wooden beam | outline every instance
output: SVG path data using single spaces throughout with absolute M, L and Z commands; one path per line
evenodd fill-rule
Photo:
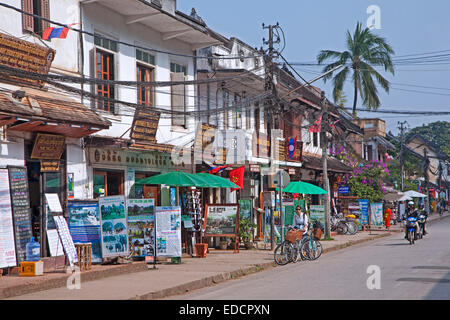
M 11 124 L 17 121 L 15 117 L 10 117 L 12 118 L 1 120 L 0 121 L 0 126 L 2 126 L 6 125 Z
M 88 4 L 92 3 L 99 2 L 99 0 L 82 0 L 81 3 L 82 4 Z
M 14 125 L 8 128 L 8 130 L 23 131 L 33 131 L 34 128 L 44 123 L 43 121 L 28 121 L 30 122 L 19 123 L 21 124 Z
M 147 19 L 154 16 L 162 14 L 161 12 L 154 12 L 152 13 L 141 14 L 135 15 L 131 15 L 126 17 L 125 22 L 127 24 L 131 24 L 139 22 Z

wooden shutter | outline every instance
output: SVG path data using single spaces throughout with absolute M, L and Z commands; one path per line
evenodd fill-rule
M 41 16 L 47 19 L 50 19 L 50 6 L 49 1 L 51 0 L 41 0 Z M 45 30 L 50 26 L 49 22 L 46 21 L 41 19 L 41 23 L 42 29 L 40 33 L 42 35 Z
M 23 30 L 34 32 L 34 20 L 32 16 L 26 14 L 22 14 L 23 26 Z M 23 11 L 30 13 L 33 13 L 33 0 L 22 0 L 22 7 Z
M 186 100 L 185 99 L 185 85 L 184 84 L 180 85 L 173 85 L 171 88 L 172 95 L 171 96 L 171 101 L 172 111 L 179 111 L 184 112 L 186 108 L 185 107 Z M 172 125 L 185 126 L 186 124 L 186 114 L 180 115 L 172 114 Z M 185 77 L 184 73 L 171 73 L 171 81 L 185 81 Z

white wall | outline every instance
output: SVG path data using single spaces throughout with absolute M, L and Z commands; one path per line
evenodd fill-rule
M 16 134 L 9 134 L 8 141 L 10 142 L 0 142 L 0 167 L 9 165 L 18 166 L 25 166 L 24 155 L 24 139 L 21 133 Z

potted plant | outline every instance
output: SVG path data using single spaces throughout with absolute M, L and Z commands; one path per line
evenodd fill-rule
M 222 250 L 226 250 L 227 248 L 228 243 L 226 237 L 220 237 L 219 248 Z
M 249 249 L 253 248 L 252 235 L 252 233 L 253 229 L 257 227 L 256 224 L 252 223 L 249 219 L 243 219 L 239 221 L 239 233 L 240 241 L 244 244 L 247 249 Z

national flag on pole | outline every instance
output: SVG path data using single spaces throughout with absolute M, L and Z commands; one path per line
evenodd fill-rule
M 243 189 L 244 185 L 244 176 L 245 166 L 240 167 L 231 171 L 230 172 L 230 181 L 231 181 L 240 187 L 240 189 Z M 236 188 L 232 188 L 231 191 L 232 192 L 238 189 Z
M 321 130 L 321 125 L 322 117 L 319 118 L 319 119 L 315 121 L 313 125 L 307 130 L 310 132 L 315 133 L 319 133 Z
M 208 173 L 213 174 L 221 173 L 222 172 L 231 165 L 225 165 L 223 166 L 215 167 L 211 167 L 208 171 Z
M 289 140 L 288 151 L 289 159 L 294 159 L 294 157 L 296 150 L 297 141 L 297 137 L 293 138 L 290 138 Z
M 69 25 L 67 26 L 69 27 L 59 27 L 61 28 L 50 27 L 45 30 L 44 31 L 42 37 L 43 40 L 48 40 L 53 38 L 57 38 L 64 39 L 66 38 L 69 31 L 69 28 L 67 28 L 80 23 L 74 23 Z

